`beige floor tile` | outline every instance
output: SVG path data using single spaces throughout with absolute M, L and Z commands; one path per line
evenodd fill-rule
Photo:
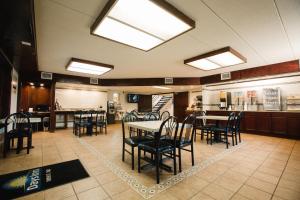
M 252 177 L 246 182 L 246 185 L 248 185 L 261 190 L 267 192 L 271 194 L 275 191 L 276 185 L 259 179 Z
M 191 187 L 191 185 L 187 185 L 180 183 L 172 187 L 167 190 L 167 191 L 169 194 L 177 199 L 183 200 L 188 199 L 194 196 L 198 191 Z
M 235 193 L 231 191 L 224 188 L 213 183 L 212 183 L 202 190 L 203 193 L 208 195 L 212 197 L 217 200 L 224 200 L 232 198 L 230 197 Z
M 107 172 L 96 176 L 96 178 L 99 182 L 101 184 L 105 184 L 116 180 L 119 178 L 112 172 Z
M 257 172 L 254 173 L 252 177 L 268 182 L 273 184 L 277 184 L 279 180 L 279 177 L 278 177 L 271 175 L 263 173 L 257 171 Z
M 45 199 L 44 192 L 37 192 L 39 193 L 34 193 L 30 195 L 24 196 L 16 199 L 21 200 L 43 200 Z
M 237 194 L 241 195 L 252 200 L 267 200 L 271 199 L 272 195 L 266 192 L 264 192 L 255 188 L 254 188 L 250 186 L 244 185 L 238 192 Z
M 112 199 L 115 200 L 143 200 L 144 198 L 135 191 L 131 189 L 129 189 L 123 192 L 113 196 Z
M 226 189 L 231 190 L 229 191 L 236 192 L 243 184 L 243 182 L 242 181 L 238 181 L 234 179 L 227 176 L 220 176 L 219 178 L 214 181 L 214 183 L 219 185 Z
M 71 184 L 66 184 L 68 185 L 59 186 L 45 191 L 45 200 L 54 200 L 63 199 L 73 195 L 75 195 L 73 188 Z
M 101 187 L 96 187 L 98 188 L 94 188 L 83 192 L 78 194 L 77 196 L 79 200 L 100 200 L 109 199 L 109 197 Z
M 77 196 L 75 195 L 68 197 L 62 200 L 78 200 Z
M 288 180 L 283 178 L 283 179 L 280 180 L 278 186 L 278 187 L 282 187 L 285 188 L 299 192 L 300 192 L 300 183 L 298 182 Z
M 230 199 L 233 200 L 250 200 L 244 196 L 241 195 L 237 193 L 238 194 L 236 194 Z
M 99 186 L 99 185 L 96 179 L 92 177 L 88 178 L 86 178 L 72 183 L 73 186 L 76 193 L 79 193 L 96 187 Z
M 118 180 L 111 182 L 102 185 L 104 189 L 110 196 L 111 197 L 127 190 L 130 188 L 128 184 L 122 180 L 118 179 L 120 180 Z
M 208 195 L 201 192 L 198 193 L 194 196 L 190 199 L 192 200 L 215 200 L 213 198 Z
M 288 200 L 299 200 L 300 198 L 300 193 L 296 191 L 281 187 L 277 187 L 275 192 L 274 195 L 282 198 Z

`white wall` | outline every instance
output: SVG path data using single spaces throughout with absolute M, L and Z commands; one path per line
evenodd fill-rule
M 17 106 L 18 90 L 18 74 L 15 69 L 12 70 L 12 74 L 11 91 L 11 98 L 10 113 L 14 113 L 17 112 Z
M 300 96 L 300 76 L 296 77 L 288 77 L 282 78 L 270 79 L 251 81 L 239 83 L 234 83 L 222 85 L 204 86 L 202 91 L 204 108 L 206 110 L 212 110 L 219 108 L 216 106 L 209 106 L 206 104 L 219 104 L 219 97 L 220 91 L 227 91 L 232 93 L 231 96 L 235 92 L 242 91 L 246 98 L 246 92 L 252 90 L 256 90 L 257 98 L 259 106 L 258 107 L 259 110 L 263 110 L 263 106 L 261 105 L 263 101 L 263 88 L 275 88 L 279 87 L 281 94 L 282 110 L 286 110 L 286 96 Z
M 128 103 L 127 100 L 127 93 L 122 92 L 118 91 L 108 91 L 107 96 L 109 101 L 113 101 L 113 94 L 116 93 L 119 95 L 119 102 L 116 103 L 120 103 L 123 111 L 125 112 L 129 112 L 133 110 L 137 110 L 138 108 L 138 104 L 136 103 Z
M 57 88 L 55 92 L 55 97 L 56 99 L 62 107 L 64 109 L 96 109 L 100 107 L 101 105 L 104 110 L 107 110 L 107 92 L 96 91 L 90 90 L 86 90 L 66 89 L 59 89 Z

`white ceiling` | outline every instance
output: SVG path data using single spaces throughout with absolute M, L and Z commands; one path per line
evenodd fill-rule
M 292 60 L 300 58 L 300 0 L 171 0 L 167 1 L 196 21 L 196 28 L 148 52 L 143 51 L 111 41 L 90 35 L 90 27 L 108 0 L 35 0 L 35 11 L 39 70 L 67 74 L 82 75 L 66 71 L 65 66 L 71 57 L 80 58 L 114 65 L 115 69 L 99 78 L 126 78 L 161 77 L 198 77 L 222 72 L 254 67 Z M 202 71 L 183 64 L 183 60 L 224 46 L 231 46 L 247 58 L 248 63 L 210 71 Z
M 167 86 L 163 86 L 171 89 L 163 89 L 155 88 L 152 86 L 103 86 L 87 85 L 81 84 L 65 83 L 59 82 L 56 84 L 56 88 L 64 89 L 81 90 L 85 90 L 106 91 L 116 91 L 129 93 L 148 94 L 166 93 L 190 91 L 201 91 L 202 87 L 198 85 L 178 86 L 172 86 L 174 85 Z

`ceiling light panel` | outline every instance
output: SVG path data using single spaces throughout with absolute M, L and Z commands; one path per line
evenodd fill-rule
M 246 63 L 247 59 L 244 57 L 239 53 L 230 47 L 226 47 L 221 49 L 220 49 L 210 52 L 191 58 L 184 60 L 184 64 L 185 64 L 204 70 L 211 70 L 223 67 L 226 67 L 239 64 Z
M 195 27 L 195 22 L 186 16 L 164 0 L 110 0 L 105 7 L 91 28 L 91 33 L 98 36 L 112 40 L 147 51 Z
M 71 58 L 71 59 L 66 67 L 67 70 L 70 71 L 76 72 L 89 74 L 96 75 L 101 75 L 113 69 L 114 67 L 111 65 L 84 60 L 75 58 Z

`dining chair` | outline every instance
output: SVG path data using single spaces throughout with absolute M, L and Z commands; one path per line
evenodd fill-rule
M 125 152 L 131 155 L 131 158 L 132 170 L 134 170 L 134 148 L 138 146 L 139 143 L 145 142 L 151 140 L 148 137 L 141 135 L 137 129 L 130 127 L 126 127 L 126 123 L 128 122 L 132 122 L 139 121 L 137 116 L 131 113 L 129 113 L 125 115 L 122 120 L 122 137 L 123 135 L 122 142 L 122 160 L 124 163 L 125 159 Z M 127 150 L 125 147 L 125 145 L 127 145 L 131 147 L 131 151 Z
M 163 121 L 169 118 L 170 117 L 170 113 L 167 111 L 163 111 L 165 112 L 162 112 L 159 119 Z
M 143 121 L 152 121 L 159 120 L 159 115 L 155 114 L 157 113 L 150 112 L 148 113 L 146 113 L 143 118 Z
M 226 148 L 228 148 L 228 143 L 229 145 L 228 138 L 228 137 L 232 137 L 232 143 L 233 147 L 235 145 L 235 141 L 236 135 L 234 130 L 235 118 L 235 113 L 233 112 L 231 112 L 228 117 L 228 119 L 225 127 L 212 127 L 210 131 L 208 133 L 208 140 L 210 140 L 210 144 L 212 145 L 213 138 L 222 138 L 222 135 L 224 139 L 225 137 Z
M 192 114 L 195 116 L 195 130 L 194 141 L 196 141 L 196 138 L 197 134 L 200 135 L 201 140 L 203 140 L 203 139 L 205 135 L 207 139 L 208 132 L 210 132 L 211 128 L 215 126 L 215 124 L 208 124 L 207 125 L 206 120 L 202 119 L 197 119 L 197 116 L 205 116 L 206 114 L 206 112 L 204 111 L 197 111 Z M 200 133 L 197 133 L 197 130 L 201 131 L 200 132 Z
M 178 123 L 176 118 L 174 117 L 169 117 L 169 118 L 162 122 L 161 126 L 160 127 L 159 132 L 155 133 L 155 136 L 153 140 L 147 142 L 141 143 L 138 146 L 138 171 L 140 174 L 141 170 L 141 159 L 149 163 L 149 159 L 145 159 L 145 155 L 142 159 L 141 155 L 141 151 L 144 151 L 154 155 L 154 164 L 156 168 L 156 180 L 158 185 L 160 181 L 160 171 L 162 164 L 162 160 L 163 156 L 169 157 L 169 158 L 173 159 L 174 176 L 175 175 L 177 174 L 176 161 L 176 141 L 178 129 Z
M 10 115 L 5 119 L 4 145 L 3 153 L 3 157 L 6 157 L 6 153 L 10 148 L 10 142 L 11 142 L 15 139 L 17 139 L 17 155 L 23 147 L 23 142 L 24 138 L 27 138 L 27 154 L 29 154 L 31 146 L 32 146 L 32 129 L 30 121 L 29 116 L 23 113 L 14 113 Z
M 92 126 L 92 122 L 89 120 L 89 116 L 92 114 L 88 111 L 79 111 L 81 112 L 76 112 L 76 114 L 74 116 L 74 133 L 80 137 L 81 137 L 82 131 L 84 134 L 84 130 L 87 129 Z
M 99 126 L 99 131 L 100 133 L 103 132 L 103 128 L 105 130 L 105 134 L 107 134 L 107 125 L 106 112 L 103 110 L 99 111 L 96 111 L 96 119 L 95 124 L 96 132 L 96 136 L 98 132 L 98 128 Z
M 179 169 L 180 173 L 182 171 L 181 158 L 181 150 L 187 151 L 191 153 L 192 166 L 194 166 L 194 152 L 193 139 L 195 135 L 195 121 L 196 119 L 194 114 L 190 114 L 190 115 L 186 117 L 182 123 L 180 131 L 179 136 L 180 137 L 176 138 L 176 148 L 178 149 L 179 165 Z M 189 150 L 188 148 L 189 146 Z
M 240 128 L 241 121 L 243 117 L 243 112 L 239 112 L 236 116 L 234 127 L 234 129 L 236 140 L 236 145 L 237 143 L 237 134 L 239 138 L 239 140 L 240 144 L 241 143 L 241 139 Z

